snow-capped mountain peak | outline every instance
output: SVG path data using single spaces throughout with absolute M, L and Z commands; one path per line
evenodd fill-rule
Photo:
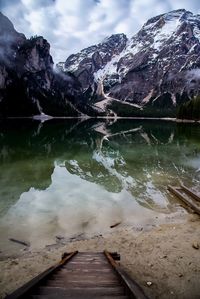
M 82 50 L 78 53 L 69 56 L 65 63 L 60 63 L 59 66 L 65 71 L 73 72 L 77 77 L 82 76 L 82 72 L 88 72 L 94 74 L 96 71 L 101 69 L 107 65 L 112 60 L 113 56 L 119 55 L 125 47 L 128 40 L 125 34 L 116 34 L 106 38 L 100 43 L 96 45 L 91 46 Z M 82 85 L 87 87 L 87 83 L 85 84 Z M 88 83 L 91 83 L 90 79 Z
M 192 69 L 200 68 L 200 15 L 196 15 L 184 9 L 180 9 L 151 18 L 144 24 L 140 31 L 129 39 L 124 34 L 115 35 L 105 39 L 102 43 L 82 50 L 81 52 L 71 56 L 66 60 L 64 70 L 67 71 L 72 71 L 79 80 L 85 90 L 96 84 L 101 83 L 106 94 L 113 99 L 123 102 L 135 104 L 141 107 L 150 103 L 159 103 L 167 95 L 167 102 L 172 103 L 168 105 L 176 106 L 181 100 L 183 93 L 186 93 L 189 97 L 198 92 L 199 86 L 197 81 L 193 81 L 192 85 L 188 83 L 188 72 Z

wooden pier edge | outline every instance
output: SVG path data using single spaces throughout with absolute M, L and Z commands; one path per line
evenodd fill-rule
M 56 264 L 38 275 L 21 287 L 12 293 L 6 296 L 5 299 L 16 299 L 24 295 L 34 287 L 42 281 L 42 280 L 47 278 L 51 273 L 57 269 L 61 268 L 59 267 L 61 266 L 68 262 L 72 257 L 78 253 L 78 251 L 76 251 L 66 254 L 64 254 L 62 259 Z
M 148 299 L 150 298 L 146 296 L 142 288 L 132 279 L 129 276 L 113 258 L 111 254 L 106 250 L 105 249 L 104 253 L 109 262 L 112 266 L 120 278 L 123 283 L 124 283 L 130 294 L 133 299 Z
M 60 270 L 65 272 L 68 267 L 64 265 L 68 262 L 70 263 L 70 259 L 74 258 L 72 262 L 73 263 L 77 264 L 77 261 L 80 261 L 80 257 L 76 262 L 76 257 L 73 257 L 79 252 L 77 251 L 70 253 L 64 253 L 60 262 L 53 266 L 49 268 L 15 291 L 6 297 L 6 299 L 16 299 L 35 298 L 34 295 L 38 298 L 49 298 L 48 296 L 55 298 L 65 298 L 63 297 L 70 298 L 74 294 L 69 281 L 69 285 L 66 285 L 66 288 L 57 285 L 52 284 L 52 275 L 56 275 L 57 271 L 59 276 Z M 113 253 L 109 253 L 108 251 L 104 251 L 105 258 L 99 259 L 105 263 L 105 259 L 107 259 L 107 269 L 110 271 L 115 272 L 115 280 L 118 284 L 116 288 L 112 287 L 112 278 L 110 282 L 111 286 L 105 289 L 102 294 L 102 288 L 96 288 L 95 292 L 100 292 L 100 298 L 104 294 L 108 294 L 111 298 L 115 298 L 115 294 L 124 294 L 122 298 L 143 299 L 149 299 L 144 293 L 143 289 L 132 279 L 128 275 L 125 270 L 122 269 L 116 261 L 120 259 L 120 256 L 117 252 Z M 95 295 L 93 288 L 88 290 L 90 293 L 87 295 L 85 292 L 86 297 L 82 296 L 82 292 L 84 293 L 84 290 L 77 294 L 77 290 L 75 286 L 74 291 L 76 296 L 72 298 L 95 298 L 99 297 Z M 94 260 L 94 253 L 90 253 L 90 258 L 89 263 Z M 59 290 L 67 292 L 64 294 L 59 293 Z M 92 282 L 96 287 L 96 279 Z M 41 293 L 45 290 L 42 288 L 46 288 L 46 293 Z M 97 254 L 102 257 L 102 252 Z M 71 267 L 69 272 L 71 276 Z M 83 254 L 88 257 L 87 253 Z M 110 285 L 106 283 L 106 287 Z M 93 266 L 93 272 L 94 270 L 94 264 Z M 50 284 L 47 283 L 50 281 Z M 46 297 L 42 296 L 45 295 Z
M 177 188 L 174 187 L 170 185 L 168 185 L 168 190 L 170 191 L 175 195 L 187 205 L 196 213 L 199 215 L 200 215 L 200 208 L 193 203 L 188 200 L 183 194 L 180 194 L 182 193 L 178 191 Z

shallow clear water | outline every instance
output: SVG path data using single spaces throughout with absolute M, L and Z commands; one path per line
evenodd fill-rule
M 181 210 L 178 202 L 167 190 L 167 184 L 177 185 L 181 182 L 189 186 L 199 187 L 200 177 L 200 125 L 190 124 L 179 124 L 163 121 L 119 120 L 115 122 L 103 120 L 71 120 L 53 120 L 43 123 L 30 120 L 13 120 L 1 122 L 0 137 L 0 212 L 1 216 L 0 225 L 0 250 L 4 250 L 15 246 L 7 239 L 11 237 L 31 242 L 31 244 L 40 247 L 55 242 L 56 234 L 68 237 L 98 234 L 112 230 L 110 226 L 119 222 L 123 224 L 130 224 L 136 227 L 155 224 L 155 218 L 164 221 L 166 214 L 171 215 Z

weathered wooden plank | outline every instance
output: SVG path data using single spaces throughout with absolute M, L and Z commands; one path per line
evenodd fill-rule
M 122 277 L 124 274 L 119 272 L 118 268 L 113 271 L 116 262 L 115 262 L 110 254 L 111 259 L 109 262 L 103 253 L 81 253 L 80 255 L 76 255 L 67 264 L 59 263 L 59 267 L 55 268 L 56 271 L 52 271 L 50 276 L 49 275 L 32 289 L 26 296 L 13 298 L 12 299 L 60 299 L 69 299 L 67 298 L 76 299 L 113 299 L 125 299 L 132 298 L 143 299 L 148 297 L 128 296 L 126 292 L 127 284 L 125 289 Z M 113 257 L 120 259 L 120 257 L 117 253 L 113 253 Z
M 91 259 L 84 259 L 86 260 L 82 259 L 76 259 L 76 262 L 85 263 L 89 263 L 93 262 L 98 263 L 105 262 L 105 260 L 101 258 L 102 259 L 93 258 Z
M 61 272 L 56 275 L 58 275 L 70 273 L 77 273 L 79 272 L 83 274 L 84 276 L 84 274 L 96 272 L 97 273 L 112 273 L 112 269 L 102 268 L 97 269 L 93 268 L 89 269 L 82 268 L 78 268 L 74 269 L 73 267 L 69 268 L 66 268 L 62 270 L 62 274 Z
M 189 195 L 195 199 L 200 202 L 200 196 L 190 189 L 185 186 L 186 185 L 181 184 L 181 188 Z
M 71 272 L 78 271 L 79 268 L 82 271 L 90 269 L 90 271 L 94 271 L 94 273 L 97 269 L 97 271 L 101 269 L 110 270 L 111 270 L 113 269 L 107 266 L 109 265 L 102 265 L 97 267 L 95 264 L 95 266 L 91 264 L 86 265 L 85 267 L 82 265 L 73 265 L 68 264 L 68 265 L 62 267 L 62 271 L 64 272 L 67 271 Z
M 21 287 L 9 295 L 6 296 L 5 299 L 16 299 L 21 297 L 29 291 L 30 292 L 32 288 L 34 288 L 45 279 L 47 279 L 52 273 L 58 269 L 69 260 L 76 254 L 79 252 L 77 251 L 71 253 L 64 258 L 58 263 L 52 267 L 48 268 L 48 269 L 37 276 Z
M 82 295 L 81 298 L 82 299 L 128 299 L 129 297 L 125 295 L 118 295 L 117 298 L 115 294 L 115 296 L 110 295 L 108 296 L 95 296 L 95 294 L 92 298 L 90 295 L 84 294 L 86 295 Z M 58 299 L 57 295 L 52 294 L 50 295 L 34 295 L 33 294 L 32 299 Z M 75 299 L 81 299 L 77 295 L 69 294 L 71 295 L 66 294 L 64 295 L 59 297 L 59 299 L 66 299 L 70 298 Z
M 58 277 L 60 278 L 50 279 L 47 281 L 52 282 L 50 281 L 62 282 L 73 281 L 77 281 L 79 280 L 84 282 L 85 281 L 89 281 L 87 280 L 99 282 L 100 281 L 115 282 L 119 282 L 119 281 L 118 277 L 114 276 L 103 276 L 105 275 L 100 276 L 90 275 L 86 275 L 85 277 L 80 275 L 75 275 L 77 276 L 66 276 L 68 277 L 63 276 L 62 278 Z
M 107 265 L 107 263 L 103 261 L 102 262 L 100 261 L 96 261 L 90 260 L 92 261 L 74 261 L 69 264 L 72 265 L 85 265 L 83 266 L 88 265 L 95 265 L 93 266 L 100 265 Z
M 44 285 L 45 286 L 65 286 L 67 288 L 72 286 L 77 287 L 75 286 L 84 287 L 82 286 L 89 287 L 93 287 L 110 286 L 119 286 L 121 285 L 120 282 L 112 282 L 100 281 L 95 283 L 95 281 L 69 281 L 67 282 L 49 282 Z
M 44 295 L 52 294 L 56 294 L 57 296 L 68 295 L 80 295 L 78 296 L 86 295 L 91 296 L 96 295 L 100 296 L 109 295 L 124 295 L 124 288 L 122 287 L 98 287 L 94 288 L 86 287 L 83 288 L 79 287 L 68 288 L 54 287 L 40 287 L 38 291 L 39 291 L 39 294 Z
M 68 284 L 62 283 L 49 283 L 44 287 L 58 287 L 65 288 L 67 290 L 69 288 L 76 288 L 78 284 L 79 288 L 98 288 L 96 287 L 102 288 L 106 288 L 110 287 L 114 288 L 119 286 L 119 282 L 112 283 L 100 282 L 99 283 L 91 282 L 90 281 L 82 283 L 81 281 L 77 281 L 73 282 L 74 281 L 70 282 L 66 283 Z
M 69 272 L 61 273 L 56 275 L 51 276 L 52 279 L 69 279 L 70 277 L 74 278 L 82 276 L 83 277 L 96 277 L 97 280 L 99 277 L 100 276 L 105 277 L 107 279 L 111 279 L 113 278 L 112 274 L 113 276 L 112 272 L 108 272 L 104 271 L 105 272 L 99 271 L 94 272 L 88 271 L 75 271 L 77 272 L 73 272 L 71 276 Z M 98 275 L 95 274 L 98 273 Z
M 95 257 L 93 256 L 99 257 L 103 256 L 103 253 L 101 252 L 87 252 L 89 253 L 85 252 L 79 252 L 79 257 L 83 256 L 86 257 Z
M 118 283 L 119 286 L 120 282 L 119 279 L 111 279 L 107 280 L 106 278 L 102 279 L 96 279 L 88 277 L 87 279 L 86 279 L 82 277 L 78 277 L 76 278 L 67 279 L 57 280 L 48 280 L 48 284 L 52 283 L 56 283 L 61 284 L 61 283 L 66 284 L 75 283 L 79 284 L 78 283 L 86 284 L 88 283 L 92 284 L 97 283 L 95 284 L 102 283 L 109 284 L 114 283 Z
M 112 271 L 113 272 L 105 272 L 102 276 L 102 272 L 96 271 L 91 271 L 86 274 L 88 275 L 84 275 L 85 272 L 84 271 L 80 272 L 79 271 L 75 271 L 70 273 L 68 272 L 65 273 L 65 274 L 61 272 L 62 273 L 56 274 L 56 273 L 49 278 L 49 280 L 54 280 L 58 279 L 59 280 L 63 278 L 69 279 L 70 277 L 74 278 L 78 277 L 82 277 L 84 279 L 90 278 L 99 279 L 107 279 L 105 280 L 112 279 L 117 279 L 117 278 L 116 274 Z
M 134 280 L 130 278 L 124 270 L 117 264 L 109 253 L 108 251 L 104 251 L 105 255 L 110 263 L 118 274 L 121 279 L 125 284 L 128 290 L 132 296 L 133 298 L 140 299 L 148 299 L 148 298 L 144 293 L 142 289 Z
M 175 195 L 187 205 L 198 214 L 200 215 L 200 208 L 191 200 L 190 200 L 185 196 L 178 190 L 174 187 L 173 188 L 170 184 L 168 187 L 168 189 Z

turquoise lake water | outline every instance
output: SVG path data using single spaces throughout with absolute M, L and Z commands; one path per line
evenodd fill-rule
M 2 121 L 0 129 L 0 216 L 0 250 L 3 251 L 14 246 L 8 239 L 13 238 L 27 241 L 40 247 L 53 243 L 57 235 L 68 237 L 93 235 L 111 231 L 110 226 L 116 223 L 138 227 L 154 224 L 157 219 L 164 222 L 167 215 L 176 215 L 181 209 L 180 204 L 167 190 L 167 184 L 177 185 L 182 182 L 189 187 L 193 186 L 198 189 L 200 185 L 200 124 L 183 124 L 166 121 L 134 120 L 127 119 L 114 121 L 89 119 L 85 120 L 69 119 L 67 120 L 52 120 L 42 123 L 31 120 L 16 120 Z

